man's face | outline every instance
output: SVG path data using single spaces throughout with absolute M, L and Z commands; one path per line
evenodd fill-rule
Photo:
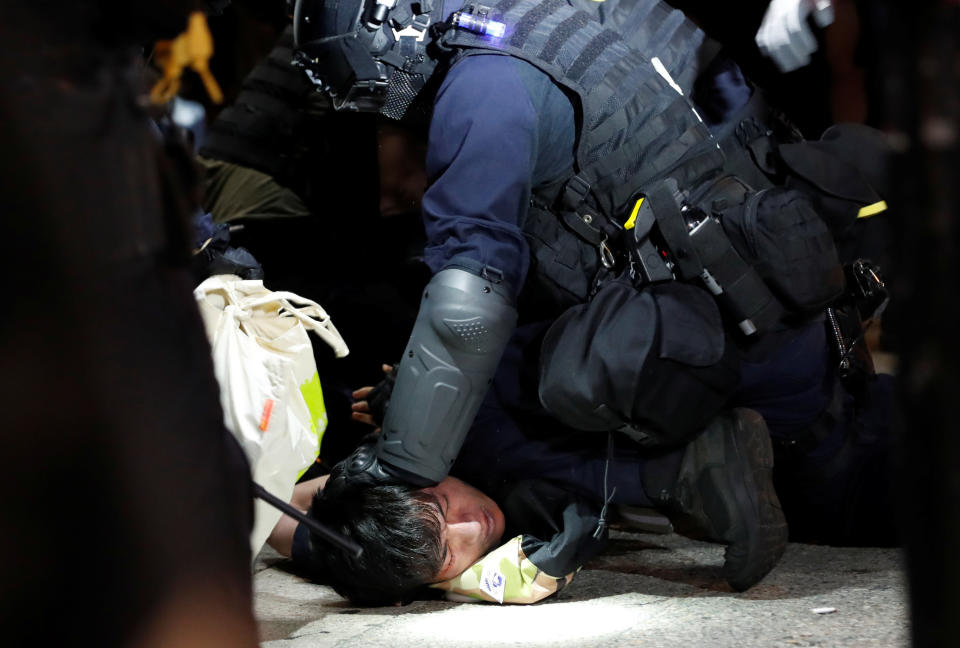
M 437 497 L 440 509 L 441 539 L 444 554 L 442 566 L 436 577 L 435 582 L 441 582 L 459 575 L 498 544 L 504 531 L 505 522 L 502 511 L 492 499 L 466 483 L 453 477 L 448 477 L 437 485 L 423 490 Z

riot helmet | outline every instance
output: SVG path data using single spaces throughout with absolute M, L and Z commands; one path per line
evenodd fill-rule
M 378 112 L 394 119 L 402 118 L 433 71 L 437 61 L 426 52 L 432 38 L 429 27 L 438 22 L 442 9 L 442 0 L 296 0 L 294 8 L 294 25 L 295 61 L 330 99 L 333 109 Z
M 438 64 L 450 51 L 443 43 L 443 33 L 452 28 L 498 37 L 503 36 L 504 24 L 493 20 L 493 10 L 482 4 L 465 4 L 444 21 L 443 0 L 296 0 L 294 6 L 294 27 L 295 61 L 330 100 L 334 109 L 377 112 L 394 119 L 408 118 L 413 113 L 428 112 L 429 101 L 425 100 L 423 91 Z

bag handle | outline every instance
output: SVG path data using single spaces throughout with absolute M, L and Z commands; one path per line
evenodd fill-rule
M 249 309 L 260 307 L 273 303 L 278 303 L 282 309 L 281 317 L 285 314 L 295 317 L 309 330 L 313 331 L 327 344 L 331 347 L 338 358 L 345 357 L 349 352 L 347 345 L 326 312 L 318 303 L 288 291 L 271 291 L 260 283 L 260 287 L 267 291 L 265 295 L 251 299 L 242 295 L 236 290 L 235 285 L 241 279 L 231 275 L 216 275 L 204 281 L 194 292 L 196 296 L 205 298 L 206 294 L 223 291 L 226 301 L 224 312 L 228 309 L 234 310 L 236 317 L 243 319 L 241 314 L 249 316 Z
M 252 309 L 274 303 L 278 303 L 285 313 L 298 319 L 307 329 L 312 331 L 332 348 L 337 358 L 348 356 L 349 350 L 345 342 L 326 312 L 318 303 L 288 291 L 273 291 L 267 295 L 251 300 L 238 301 L 246 309 Z
M 337 358 L 345 357 L 349 352 L 347 345 L 327 314 L 319 305 L 314 304 L 305 308 L 298 308 L 294 306 L 286 299 L 281 299 L 280 302 L 286 312 L 295 317 L 307 328 L 315 333 L 332 348 Z M 315 308 L 319 311 L 318 316 L 307 312 Z

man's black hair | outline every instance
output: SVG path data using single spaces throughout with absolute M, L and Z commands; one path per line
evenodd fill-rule
M 320 568 L 323 581 L 331 586 L 342 596 L 359 605 L 385 605 L 410 600 L 421 586 L 433 582 L 442 565 L 442 549 L 440 513 L 437 497 L 408 485 L 358 485 L 338 480 L 337 487 L 318 490 L 308 514 L 359 543 L 363 549 L 362 557 L 356 558 L 314 537 L 311 543 L 313 563 Z M 328 483 L 333 483 L 342 466 L 336 466 Z

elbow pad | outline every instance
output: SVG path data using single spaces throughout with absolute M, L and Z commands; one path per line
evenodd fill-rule
M 436 274 L 425 289 L 417 319 L 397 371 L 396 381 L 375 454 L 388 473 L 419 486 L 428 486 L 440 482 L 447 476 L 491 382 L 504 350 L 516 325 L 517 313 L 506 287 L 461 269 L 446 269 Z

